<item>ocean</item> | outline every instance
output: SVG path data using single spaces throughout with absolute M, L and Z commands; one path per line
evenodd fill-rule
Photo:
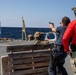
M 21 39 L 22 37 L 22 28 L 20 27 L 1 27 L 1 31 L 0 38 L 8 38 L 17 39 Z M 27 27 L 26 30 L 26 36 L 30 34 L 35 35 L 33 34 L 37 31 L 42 32 L 50 32 L 52 30 L 49 28 L 33 28 Z

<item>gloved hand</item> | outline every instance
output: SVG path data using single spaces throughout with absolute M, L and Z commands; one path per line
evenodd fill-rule
M 70 50 L 66 53 L 72 57 L 73 52 Z

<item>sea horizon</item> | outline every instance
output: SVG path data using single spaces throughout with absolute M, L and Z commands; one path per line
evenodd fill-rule
M 22 37 L 22 27 L 1 27 L 1 31 L 0 38 L 8 38 L 17 39 L 21 39 Z M 26 36 L 28 36 L 30 34 L 35 35 L 33 34 L 37 31 L 42 32 L 51 32 L 51 29 L 49 28 L 41 28 L 29 27 L 24 28 L 26 29 Z

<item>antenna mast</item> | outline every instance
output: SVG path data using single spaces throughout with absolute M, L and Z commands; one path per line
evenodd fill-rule
M 25 23 L 22 15 L 22 40 L 25 40 L 26 38 L 26 34 Z

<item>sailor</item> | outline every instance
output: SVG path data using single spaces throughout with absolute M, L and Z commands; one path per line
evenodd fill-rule
M 54 25 L 52 25 L 53 23 L 50 23 L 50 27 L 52 31 L 57 32 L 58 34 L 57 40 L 56 41 L 53 49 L 52 49 L 52 52 L 51 52 L 51 60 L 50 60 L 49 67 L 48 67 L 48 73 L 49 73 L 49 75 L 58 75 L 56 74 L 56 66 L 59 69 L 62 75 L 68 75 L 66 69 L 63 66 L 65 62 L 65 59 L 67 55 L 67 53 L 64 51 L 64 48 L 62 44 L 62 37 L 63 37 L 63 35 L 69 23 L 70 23 L 70 19 L 68 17 L 65 16 L 65 17 L 62 18 L 61 26 L 60 26 L 56 28 L 54 27 Z M 52 25 L 52 26 L 51 26 Z
M 38 32 L 35 32 L 34 36 L 35 40 L 39 40 L 40 36 L 40 32 L 36 31 Z
M 33 40 L 33 35 L 31 34 L 29 34 L 27 38 L 28 42 L 29 41 Z
M 75 52 L 76 50 L 76 20 L 75 18 L 68 26 L 66 31 L 65 32 L 63 36 L 63 39 L 62 39 L 65 52 L 69 54 Z M 69 41 L 72 36 L 71 49 L 70 51 L 69 49 Z M 75 17 L 76 19 L 76 7 L 72 8 L 72 10 L 74 10 Z

